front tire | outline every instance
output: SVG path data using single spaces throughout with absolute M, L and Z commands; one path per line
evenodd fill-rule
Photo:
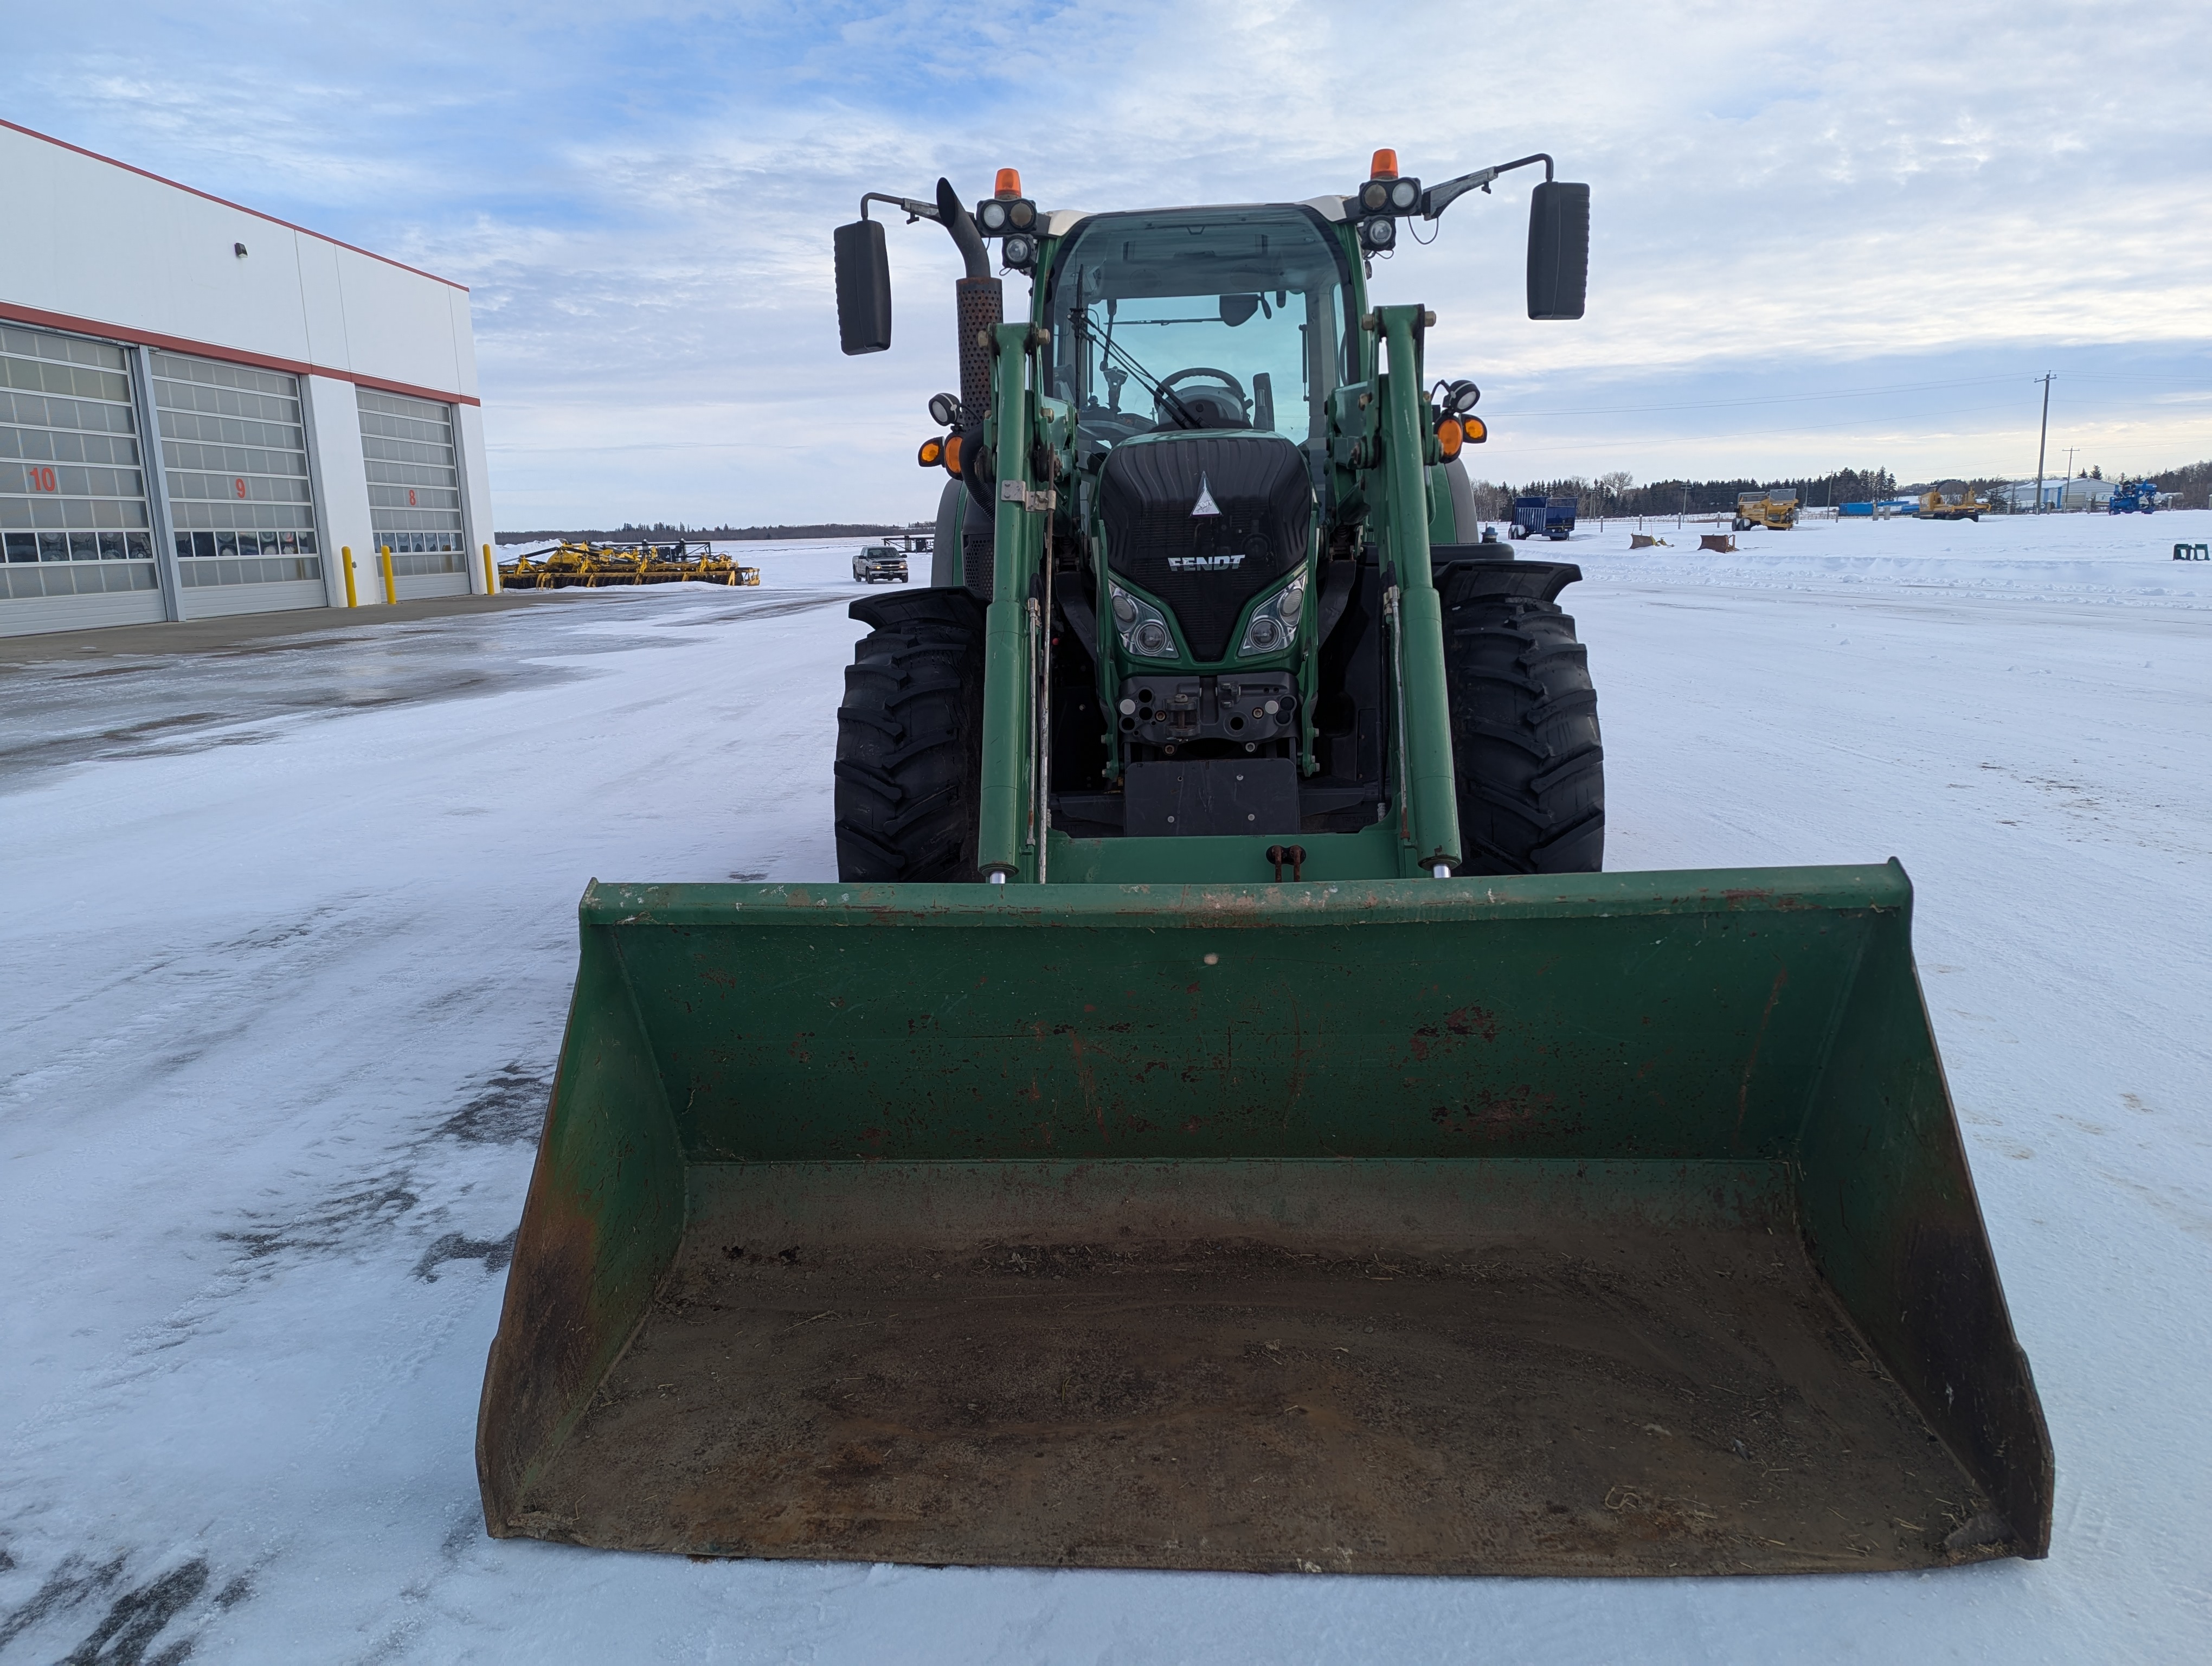
M 849 882 L 976 881 L 984 673 L 982 605 L 963 589 L 927 588 L 854 602 L 850 616 L 874 628 L 856 645 L 839 711 L 834 791 L 835 830 L 840 880 Z
M 1528 596 L 1474 593 L 1474 584 L 1458 581 L 1447 591 L 1443 620 L 1447 684 L 1463 858 L 1457 872 L 1473 874 L 1595 873 L 1601 869 L 1604 832 L 1603 760 L 1595 690 L 1572 619 L 1554 603 Z

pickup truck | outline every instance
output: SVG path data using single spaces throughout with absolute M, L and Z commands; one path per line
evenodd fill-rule
M 872 544 L 862 548 L 854 556 L 853 575 L 856 582 L 872 583 L 880 581 L 908 581 L 909 576 L 907 552 L 888 544 Z

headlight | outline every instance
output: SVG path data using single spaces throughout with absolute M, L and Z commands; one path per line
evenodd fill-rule
M 1364 246 L 1370 250 L 1389 249 L 1395 246 L 1395 222 L 1389 217 L 1378 217 L 1362 222 L 1362 237 Z
M 1389 200 L 1389 187 L 1383 181 L 1371 179 L 1362 189 L 1359 197 L 1360 207 L 1370 213 L 1381 211 L 1387 206 Z
M 1174 635 L 1160 609 L 1142 599 L 1127 593 L 1119 584 L 1109 585 L 1109 605 L 1115 629 L 1123 652 L 1147 659 L 1175 659 L 1177 650 Z
M 1020 233 L 1009 233 L 1001 242 L 1001 257 L 1006 266 L 1018 270 L 1025 269 L 1034 263 L 1036 252 L 1036 244 L 1032 237 Z
M 1390 205 L 1395 210 L 1407 210 L 1413 209 L 1419 200 L 1420 187 L 1418 179 L 1401 179 L 1392 185 L 1389 191 Z
M 1009 216 L 1006 204 L 995 199 L 988 201 L 979 205 L 978 221 L 981 227 L 987 233 L 995 234 L 1005 230 Z
M 1276 593 L 1258 604 L 1249 618 L 1238 649 L 1241 657 L 1275 654 L 1288 647 L 1296 637 L 1303 611 L 1305 577 L 1301 574 Z

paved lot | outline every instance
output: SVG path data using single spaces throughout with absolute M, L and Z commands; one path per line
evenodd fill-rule
M 1918 959 L 2009 1298 L 2050 1415 L 2060 1468 L 2054 1555 L 1924 1576 L 1619 1582 L 1265 1578 L 719 1563 L 604 1554 L 483 1536 L 470 1455 L 477 1387 L 574 970 L 574 903 L 586 880 L 826 876 L 833 711 L 852 636 L 840 547 L 793 553 L 762 591 L 539 599 L 153 651 L 97 643 L 0 661 L 0 1249 L 14 1286 L 0 1310 L 0 1662 L 62 1660 L 1122 1661 L 2195 1659 L 2211 1630 L 2212 1446 L 2201 1413 L 2212 1368 L 2212 1051 L 2203 1017 L 2212 992 L 2212 569 L 2161 564 L 2180 515 L 2148 529 L 2093 524 L 1809 529 L 1727 562 L 1626 556 L 1619 529 L 1559 549 L 1589 574 L 1566 597 L 1593 648 L 1609 757 L 1612 867 L 1903 859 L 1918 886 Z

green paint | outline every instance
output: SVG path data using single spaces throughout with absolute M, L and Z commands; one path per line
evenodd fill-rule
M 1895 863 L 1877 866 L 1454 879 L 1024 886 L 593 885 L 581 904 L 583 964 L 485 1403 L 486 1497 L 540 1465 L 587 1401 L 677 1250 L 675 1196 L 760 1181 L 793 1211 L 864 1207 L 877 1174 L 941 1232 L 975 1239 L 1017 1207 L 1110 1224 L 1114 1198 L 1213 1197 L 1206 1207 L 1383 1234 L 1444 1219 L 1499 1222 L 1552 1212 L 1645 1221 L 1755 1222 L 1802 1232 L 1852 1322 L 2030 1541 L 2048 1519 L 2050 1453 L 2033 1386 L 2010 1329 L 1910 958 L 1911 886 Z M 1191 840 L 1177 860 L 1195 870 L 1252 841 Z
M 1031 484 L 1030 459 L 1033 427 L 1026 374 L 1030 367 L 1028 325 L 995 325 L 994 449 L 1001 498 L 994 505 L 994 585 L 986 615 L 986 678 L 978 854 L 980 870 L 1013 877 L 1024 872 L 1030 811 L 1034 715 L 1033 678 L 1028 600 L 1042 546 L 1037 514 L 1002 496 L 1008 486 L 1025 495 Z
M 1437 863 L 1456 865 L 1462 857 L 1443 640 L 1441 604 L 1432 583 L 1427 494 L 1428 414 L 1415 330 L 1422 310 L 1416 306 L 1377 308 L 1378 331 L 1388 345 L 1389 372 L 1383 383 L 1383 466 L 1389 479 L 1384 550 L 1397 588 L 1400 641 L 1395 651 L 1404 732 L 1397 739 L 1405 757 L 1403 824 L 1410 834 L 1414 872 L 1425 872 Z

